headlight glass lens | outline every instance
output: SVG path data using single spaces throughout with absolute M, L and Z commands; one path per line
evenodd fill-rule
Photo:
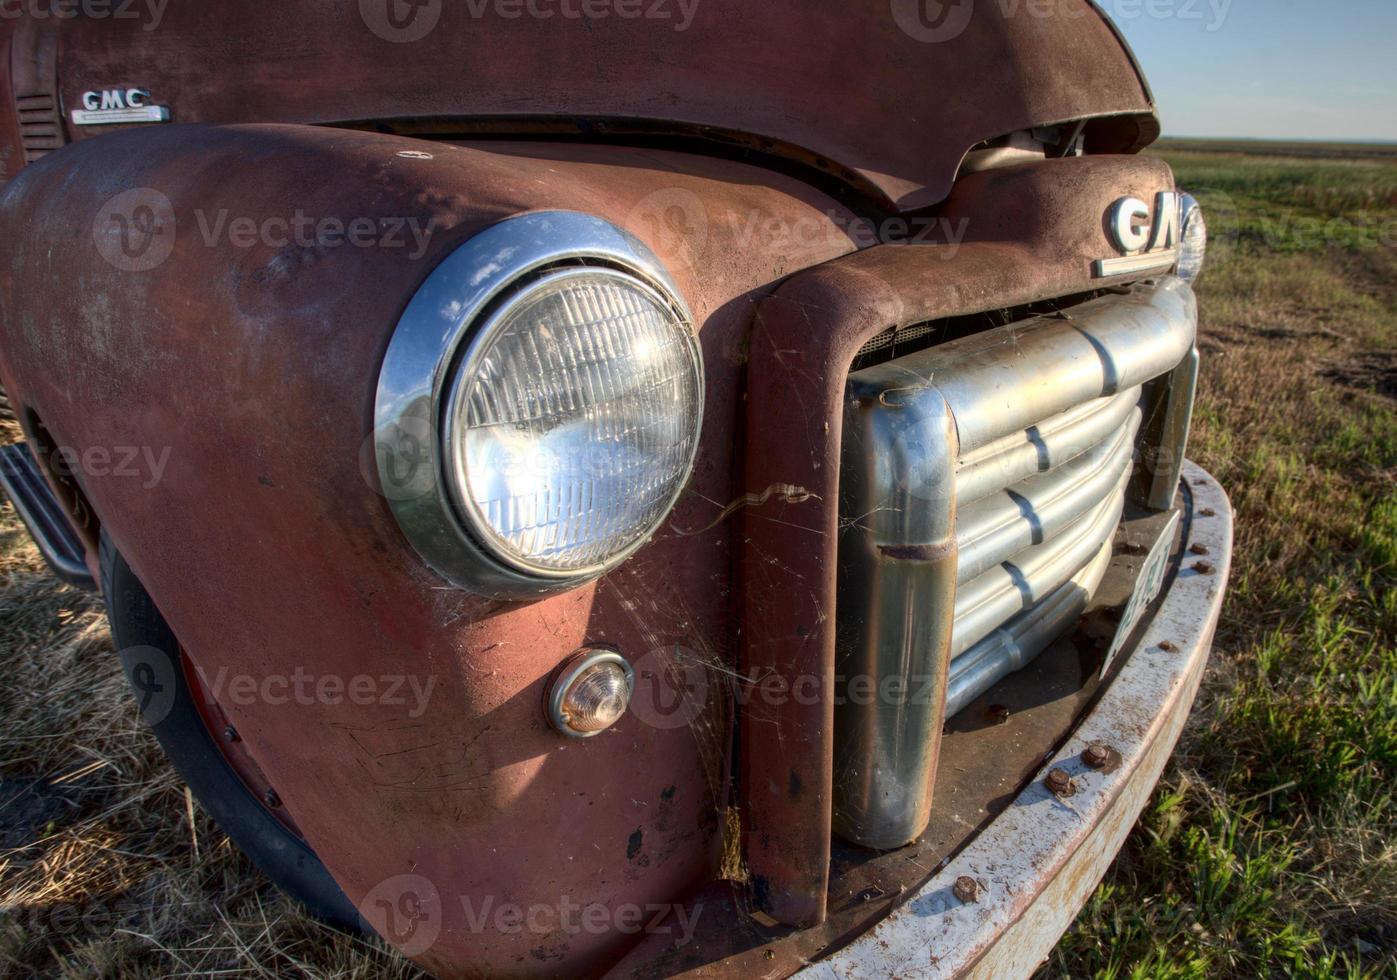
M 1191 285 L 1197 282 L 1202 272 L 1206 256 L 1208 240 L 1208 231 L 1201 207 L 1197 201 L 1189 195 L 1185 194 L 1181 196 L 1182 222 L 1182 237 L 1177 274 Z
M 605 268 L 576 268 L 548 273 L 505 300 L 470 343 L 451 386 L 442 429 L 446 464 L 454 502 L 482 543 L 502 561 L 527 573 L 560 576 L 592 574 L 625 556 L 663 522 L 688 477 L 698 443 L 702 412 L 703 383 L 701 359 L 690 327 L 658 291 L 628 274 Z

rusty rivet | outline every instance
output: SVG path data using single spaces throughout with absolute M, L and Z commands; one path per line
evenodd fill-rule
M 1216 571 L 1216 566 L 1211 562 L 1199 560 L 1192 565 L 1192 569 L 1203 575 L 1213 575 Z
M 1212 517 L 1216 516 L 1216 512 L 1213 508 L 1204 508 L 1200 509 L 1199 514 L 1204 517 Z
M 1205 545 L 1201 543 L 1195 543 L 1189 547 L 1192 554 L 1200 556 L 1205 556 L 1210 554 L 1210 549 Z
M 1159 648 L 1160 649 L 1166 652 L 1177 652 L 1179 648 L 1177 645 L 1170 641 L 1165 640 L 1158 644 Z
M 278 795 L 274 789 L 268 789 L 264 795 L 264 799 L 267 805 L 272 808 L 277 808 L 281 806 L 281 801 Z
M 1084 762 L 1088 767 L 1098 770 L 1103 769 L 1110 761 L 1113 751 L 1108 747 L 1099 743 L 1093 743 L 1087 747 L 1082 756 Z
M 236 730 L 231 724 L 225 727 L 223 734 L 226 740 L 230 742 L 236 742 L 240 740 L 240 736 Z
M 1071 777 L 1066 771 L 1056 767 L 1048 773 L 1045 783 L 1048 789 L 1055 795 L 1062 797 L 1071 796 L 1075 791 L 1075 785 Z
M 956 880 L 953 887 L 953 893 L 962 903 L 977 903 L 979 896 L 979 884 L 975 879 L 969 876 L 959 876 Z

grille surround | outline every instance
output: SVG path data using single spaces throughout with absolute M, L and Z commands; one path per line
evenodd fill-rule
M 1081 613 L 1105 572 L 1115 528 L 1120 521 L 1140 434 L 1142 386 L 1188 362 L 1195 342 L 1197 309 L 1192 290 L 1172 275 L 1136 285 L 1049 316 L 1033 317 L 854 372 L 848 380 L 842 458 L 834 809 L 835 832 L 858 844 L 885 850 L 913 841 L 928 823 L 942 722 L 1005 674 L 1025 665 Z M 851 697 L 853 679 L 881 693 L 872 699 Z

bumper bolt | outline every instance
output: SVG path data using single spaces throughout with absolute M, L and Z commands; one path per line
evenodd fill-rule
M 278 795 L 274 789 L 270 789 L 265 792 L 264 799 L 267 806 L 273 808 L 277 808 L 281 806 L 281 801 Z
M 1214 509 L 1205 507 L 1205 508 L 1200 509 L 1199 514 L 1204 517 L 1212 517 L 1216 516 L 1216 512 Z
M 1055 796 L 1066 797 L 1074 795 L 1076 787 L 1071 777 L 1066 771 L 1056 767 L 1048 773 L 1044 784 Z
M 1190 553 L 1199 556 L 1206 556 L 1210 554 L 1210 549 L 1205 545 L 1201 543 L 1196 543 L 1190 546 Z
M 1203 575 L 1212 575 L 1216 573 L 1216 568 L 1211 562 L 1199 560 L 1192 565 L 1193 570 Z
M 959 876 L 954 883 L 953 890 L 955 897 L 964 903 L 977 903 L 979 896 L 979 884 L 974 878 L 967 876 Z
M 1096 770 L 1103 769 L 1111 761 L 1112 751 L 1108 746 L 1097 743 L 1093 743 L 1087 747 L 1082 756 L 1084 763 L 1089 767 Z
M 236 730 L 231 724 L 225 727 L 223 734 L 226 740 L 230 742 L 236 742 L 240 740 L 240 736 Z
M 1165 640 L 1158 645 L 1161 650 L 1167 652 L 1177 652 L 1179 649 L 1177 645 L 1170 641 Z

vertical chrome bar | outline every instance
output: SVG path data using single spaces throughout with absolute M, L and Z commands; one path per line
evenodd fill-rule
M 1146 484 L 1145 505 L 1154 510 L 1166 510 L 1172 507 L 1182 471 L 1190 432 L 1200 361 L 1198 349 L 1195 345 L 1169 376 L 1165 387 L 1163 413 L 1157 427 L 1152 427 L 1142 452 Z
M 841 478 L 841 510 L 846 522 L 841 538 L 838 607 L 840 643 L 836 668 L 834 828 L 844 838 L 867 847 L 890 850 L 916 839 L 928 824 L 942 729 L 956 588 L 955 473 L 959 448 L 955 421 L 943 396 L 929 385 L 893 390 L 852 380 L 848 390 Z

